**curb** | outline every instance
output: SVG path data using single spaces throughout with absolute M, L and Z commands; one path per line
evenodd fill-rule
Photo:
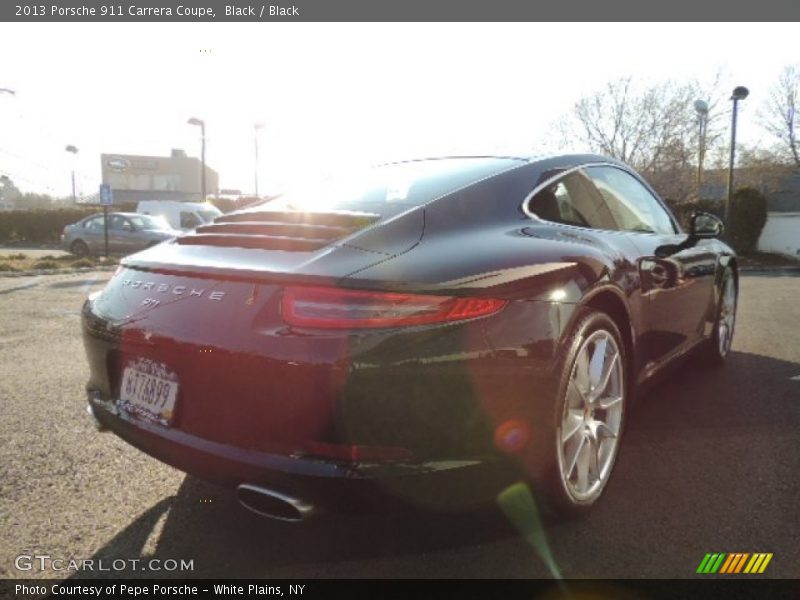
M 26 271 L 0 272 L 0 278 L 25 277 L 32 276 L 49 275 L 66 274 L 99 271 L 111 271 L 116 270 L 117 265 L 110 266 L 84 267 L 79 268 L 61 269 L 33 270 Z

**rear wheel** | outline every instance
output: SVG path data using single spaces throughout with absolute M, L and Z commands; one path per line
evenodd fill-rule
M 80 240 L 76 240 L 71 244 L 70 249 L 71 253 L 80 258 L 85 257 L 89 255 L 89 249 L 87 245 L 84 241 Z
M 623 428 L 628 393 L 627 358 L 622 337 L 616 324 L 606 313 L 592 309 L 581 309 L 585 312 L 577 321 L 568 344 L 568 349 L 560 367 L 560 380 L 553 412 L 553 425 L 549 439 L 540 450 L 549 464 L 540 479 L 538 489 L 544 492 L 556 511 L 563 514 L 579 514 L 585 511 L 599 499 L 609 480 L 616 460 Z

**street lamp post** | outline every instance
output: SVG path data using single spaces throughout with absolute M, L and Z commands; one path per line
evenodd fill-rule
M 206 174 L 205 151 L 206 147 L 205 126 L 205 121 L 193 117 L 188 120 L 188 124 L 199 126 L 201 130 L 201 189 L 202 201 L 205 201 L 206 197 Z
M 730 154 L 727 195 L 724 210 L 724 222 L 727 228 L 730 224 L 729 222 L 734 184 L 734 173 L 735 151 L 738 104 L 739 100 L 744 100 L 749 94 L 749 90 L 743 86 L 737 86 L 733 91 L 730 99 L 733 100 Z
M 12 96 L 16 96 L 16 91 L 6 88 L 0 88 L 0 94 L 4 93 Z M 11 182 L 10 178 L 5 174 L 0 176 L 0 182 L 5 186 Z M 3 201 L 3 196 L 2 191 L 0 191 L 0 201 Z
M 259 156 L 258 131 L 264 128 L 264 124 L 260 122 L 256 122 L 254 125 L 254 160 L 255 158 L 254 174 L 255 196 L 259 197 L 258 180 Z
M 65 148 L 66 151 L 73 154 L 73 161 L 71 173 L 71 177 L 72 197 L 73 203 L 76 203 L 76 196 L 75 173 L 75 166 L 74 161 L 78 151 L 77 147 L 73 145 L 67 145 Z
M 701 196 L 703 169 L 703 165 L 705 153 L 705 144 L 709 109 L 708 104 L 702 100 L 698 100 L 693 104 L 697 114 L 698 124 L 698 165 L 696 178 L 697 182 L 697 194 L 698 200 Z

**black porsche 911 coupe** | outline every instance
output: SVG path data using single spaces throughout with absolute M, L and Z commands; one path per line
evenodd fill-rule
M 585 510 L 601 496 L 613 469 L 628 409 L 638 385 L 693 348 L 712 364 L 724 361 L 734 332 L 738 282 L 736 255 L 718 239 L 723 225 L 713 214 L 697 213 L 687 234 L 647 183 L 623 163 L 592 154 L 543 158 L 473 157 L 429 159 L 383 165 L 349 181 L 323 184 L 218 218 L 192 233 L 126 258 L 103 290 L 87 299 L 81 317 L 89 365 L 88 406 L 99 429 L 109 430 L 158 459 L 201 478 L 236 488 L 241 502 L 255 512 L 286 520 L 303 520 L 320 508 L 339 510 L 378 504 L 378 497 L 397 498 L 448 509 L 495 495 L 509 477 L 523 478 L 550 503 L 568 512 Z

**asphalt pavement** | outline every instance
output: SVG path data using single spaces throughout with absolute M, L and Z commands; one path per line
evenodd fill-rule
M 87 374 L 79 328 L 79 311 L 84 296 L 100 287 L 111 274 L 98 272 L 0 279 L 0 559 L 0 577 L 69 577 L 74 573 L 20 563 L 19 556 L 105 560 L 150 558 L 192 561 L 192 571 L 141 571 L 128 566 L 114 575 L 149 576 L 311 578 L 379 577 L 508 578 L 549 576 L 541 556 L 492 508 L 447 516 L 426 511 L 346 516 L 330 515 L 298 525 L 261 519 L 238 506 L 231 492 L 201 482 L 153 460 L 110 434 L 97 434 L 85 413 L 84 386 Z M 564 576 L 602 578 L 692 578 L 706 552 L 771 552 L 774 556 L 762 577 L 800 577 L 800 291 L 798 273 L 750 273 L 743 276 L 737 332 L 728 365 L 718 370 L 706 370 L 691 360 L 661 376 L 631 412 L 616 470 L 603 499 L 587 517 L 577 520 L 546 520 L 545 533 L 554 561 Z

